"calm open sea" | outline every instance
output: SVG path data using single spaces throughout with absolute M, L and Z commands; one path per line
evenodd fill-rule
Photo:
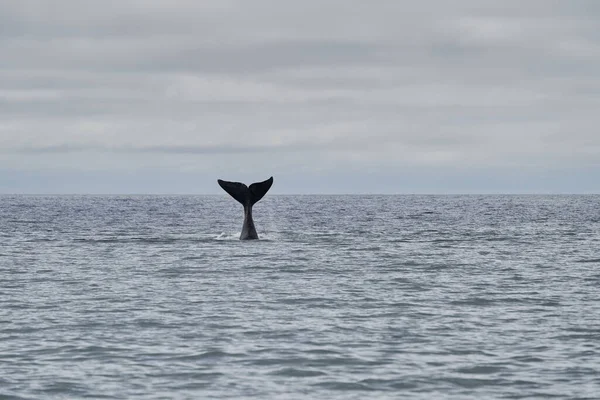
M 225 193 L 219 196 L 0 196 L 0 399 L 152 398 L 177 399 L 225 398 L 330 399 L 383 399 L 600 398 L 600 196 L 266 196 L 253 210 L 260 241 L 237 241 L 242 223 L 242 207 Z

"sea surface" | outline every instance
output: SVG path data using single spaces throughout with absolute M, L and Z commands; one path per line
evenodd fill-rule
M 600 398 L 600 196 L 266 196 L 253 210 L 260 241 L 239 241 L 243 208 L 225 193 L 221 196 L 0 196 L 0 399 L 210 399 L 441 399 Z

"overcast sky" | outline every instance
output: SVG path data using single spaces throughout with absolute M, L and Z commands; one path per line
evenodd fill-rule
M 0 193 L 221 193 L 216 178 L 253 182 L 275 176 L 272 193 L 536 193 L 600 192 L 600 0 L 473 0 L 387 1 L 339 0 L 265 1 L 261 0 L 167 1 L 0 0 Z

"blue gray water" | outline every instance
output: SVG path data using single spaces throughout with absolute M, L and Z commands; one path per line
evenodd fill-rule
M 179 399 L 221 398 L 334 399 L 381 399 L 600 398 L 600 196 L 267 196 L 254 210 L 257 229 L 263 240 L 250 242 L 237 241 L 242 221 L 242 207 L 226 196 L 0 196 L 0 399 L 152 398 Z

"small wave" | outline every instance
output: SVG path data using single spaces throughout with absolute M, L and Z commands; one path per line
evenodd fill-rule
M 417 384 L 413 382 L 409 382 L 396 379 L 384 379 L 368 378 L 360 381 L 359 383 L 367 385 L 372 388 L 378 390 L 403 389 L 411 389 L 417 387 Z
M 58 239 L 50 238 L 37 238 L 33 239 L 25 240 L 24 242 L 28 243 L 47 242 L 54 242 L 58 241 Z
M 216 237 L 215 236 L 213 240 L 224 241 L 239 241 L 241 233 L 242 232 L 230 233 L 223 232 Z M 276 235 L 272 233 L 260 233 L 259 236 L 259 241 L 263 242 L 268 241 L 273 241 L 276 239 Z
M 574 262 L 581 263 L 600 263 L 600 258 L 596 258 L 594 259 L 583 259 L 577 260 Z
M 218 350 L 210 350 L 205 352 L 196 354 L 186 355 L 177 355 L 166 359 L 177 361 L 198 361 L 208 359 L 215 359 L 227 357 L 239 357 L 243 354 L 229 353 L 224 351 Z
M 211 239 L 199 237 L 109 237 L 107 238 L 76 238 L 72 240 L 75 242 L 93 244 L 125 244 L 129 243 L 138 244 L 171 244 L 179 242 L 191 242 L 189 243 L 205 242 Z
M 456 371 L 465 374 L 478 374 L 476 375 L 494 374 L 500 372 L 505 369 L 504 367 L 491 365 L 476 365 L 476 366 L 460 368 Z
M 17 219 L 12 219 L 14 220 L 10 220 L 6 221 L 9 223 L 22 224 L 49 224 L 53 222 L 50 220 L 31 220 L 21 219 L 23 220 Z
M 2 397 L 0 397 L 1 398 L 4 400 L 30 400 L 31 398 L 22 397 L 15 395 L 14 395 L 9 392 L 3 392 Z
M 449 304 L 455 305 L 476 306 L 483 306 L 492 305 L 496 302 L 494 300 L 490 299 L 475 297 L 474 298 L 470 298 L 466 299 L 458 300 L 451 301 Z
M 330 381 L 328 382 L 317 383 L 317 386 L 330 390 L 353 391 L 371 391 L 376 390 L 369 385 L 364 383 L 356 382 L 348 382 Z
M 441 380 L 462 388 L 473 389 L 489 386 L 497 386 L 505 384 L 505 381 L 498 379 L 472 378 L 448 377 L 446 378 L 442 378 Z
M 374 245 L 374 246 L 361 247 L 357 247 L 348 249 L 348 251 L 356 252 L 367 251 L 379 251 L 383 249 L 379 246 Z
M 312 370 L 293 368 L 287 367 L 275 371 L 270 374 L 274 375 L 290 377 L 310 377 L 321 376 L 326 375 L 326 373 L 318 370 Z
M 86 393 L 86 389 L 85 385 L 77 382 L 63 381 L 57 381 L 43 387 L 43 391 L 47 394 L 53 394 L 51 395 L 59 394 L 63 394 L 72 396 L 74 394 L 82 394 Z
M 515 356 L 511 358 L 512 361 L 520 364 L 522 363 L 526 364 L 535 363 L 543 363 L 545 360 L 542 358 L 534 356 L 528 355 L 518 355 L 520 356 Z
M 229 240 L 239 240 L 239 238 L 241 234 L 241 232 L 233 233 L 227 233 L 223 232 L 213 239 L 218 240 L 224 241 Z

